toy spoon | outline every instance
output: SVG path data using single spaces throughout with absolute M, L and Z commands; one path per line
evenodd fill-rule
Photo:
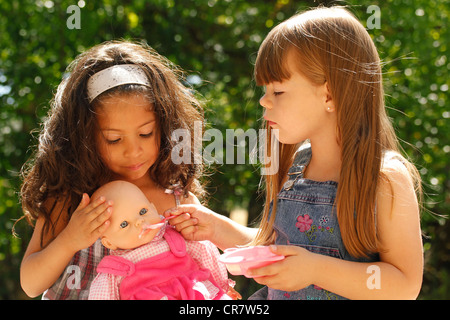
M 166 221 L 171 219 L 175 217 L 176 217 L 176 215 L 172 215 L 172 216 L 167 217 L 163 219 L 158 223 L 153 224 L 145 226 L 144 225 L 144 230 L 147 229 L 156 229 L 162 227 L 165 223 Z
M 143 226 L 141 233 L 139 234 L 139 238 L 143 238 L 142 237 L 146 232 L 147 230 L 152 229 L 150 230 L 157 229 L 163 227 L 166 221 L 175 217 L 177 216 L 173 215 L 168 217 L 167 217 L 161 220 L 160 222 L 153 224 Z

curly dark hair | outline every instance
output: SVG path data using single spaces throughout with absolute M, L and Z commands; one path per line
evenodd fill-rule
M 126 41 L 110 41 L 93 47 L 80 55 L 68 66 L 66 74 L 51 102 L 51 108 L 39 135 L 39 143 L 33 155 L 22 169 L 23 183 L 20 194 L 25 217 L 30 224 L 40 216 L 46 218 L 42 235 L 55 232 L 50 215 L 58 202 L 63 203 L 68 210 L 63 215 L 69 218 L 80 202 L 83 193 L 92 194 L 98 187 L 111 180 L 112 172 L 105 166 L 100 157 L 95 137 L 99 129 L 94 112 L 96 105 L 106 97 L 116 94 L 141 93 L 153 103 L 160 135 L 160 148 L 158 157 L 149 171 L 151 179 L 165 189 L 178 182 L 186 193 L 191 192 L 201 198 L 205 193 L 199 179 L 203 172 L 203 165 L 194 160 L 194 152 L 191 152 L 191 163 L 174 164 L 170 157 L 176 142 L 171 139 L 172 132 L 177 129 L 186 129 L 190 132 L 193 146 L 194 132 L 194 122 L 199 121 L 203 125 L 203 110 L 201 102 L 195 96 L 192 90 L 183 85 L 183 74 L 181 69 L 147 45 Z M 87 98 L 87 81 L 94 74 L 109 67 L 120 64 L 135 64 L 140 66 L 148 76 L 151 87 L 139 85 L 124 85 L 113 88 L 100 95 L 90 104 Z

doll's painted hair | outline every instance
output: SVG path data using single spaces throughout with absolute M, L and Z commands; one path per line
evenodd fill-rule
M 259 50 L 255 66 L 255 77 L 257 85 L 264 85 L 274 81 L 289 79 L 291 71 L 286 63 L 288 52 L 293 52 L 296 60 L 296 70 L 316 85 L 322 85 L 327 82 L 337 113 L 337 135 L 341 149 L 342 164 L 335 205 L 344 244 L 351 255 L 358 257 L 367 256 L 380 251 L 376 228 L 375 207 L 376 195 L 379 178 L 383 177 L 382 166 L 383 153 L 388 150 L 399 151 L 399 145 L 392 125 L 385 111 L 381 64 L 377 50 L 370 36 L 363 26 L 348 9 L 338 7 L 320 7 L 296 15 L 280 24 L 271 31 L 263 42 Z M 258 244 L 271 242 L 274 236 L 273 227 L 276 211 L 276 202 L 281 183 L 292 163 L 294 154 L 300 145 L 279 144 L 279 170 L 277 174 L 266 176 L 266 203 L 259 233 L 256 240 Z M 415 167 L 404 159 L 402 159 L 416 182 L 417 188 L 420 189 L 420 177 Z M 269 207 L 273 200 L 272 214 L 269 216 Z M 269 139 L 267 146 L 272 145 Z
M 95 138 L 99 130 L 95 115 L 96 106 L 104 99 L 115 95 L 142 94 L 153 104 L 160 136 L 158 158 L 149 170 L 150 178 L 164 188 L 168 188 L 175 183 L 179 183 L 186 193 L 190 191 L 200 197 L 204 195 L 204 190 L 199 181 L 203 169 L 202 165 L 193 161 L 189 164 L 174 164 L 171 158 L 171 152 L 176 142 L 171 140 L 172 132 L 176 129 L 187 129 L 193 140 L 194 122 L 198 121 L 203 124 L 203 111 L 201 103 L 188 88 L 182 84 L 183 75 L 180 69 L 147 45 L 124 41 L 110 41 L 93 47 L 77 57 L 67 68 L 67 77 L 61 82 L 51 103 L 51 109 L 39 135 L 39 144 L 34 154 L 22 170 L 23 180 L 21 191 L 21 199 L 25 216 L 29 222 L 39 216 L 43 216 L 46 222 L 42 234 L 55 231 L 51 225 L 50 214 L 58 202 L 63 203 L 70 217 L 80 201 L 83 193 L 89 194 L 111 179 L 111 173 L 101 160 Z M 103 93 L 89 103 L 87 96 L 87 81 L 93 74 L 117 64 L 135 64 L 141 66 L 150 81 L 150 87 L 136 84 L 128 84 L 115 87 Z M 51 199 L 54 204 L 48 204 Z

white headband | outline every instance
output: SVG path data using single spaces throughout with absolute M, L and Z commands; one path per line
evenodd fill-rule
M 125 84 L 139 84 L 147 86 L 151 86 L 148 78 L 142 68 L 134 64 L 124 64 L 120 65 L 115 65 L 100 71 L 89 78 L 87 85 L 87 94 L 90 103 L 100 94 L 114 87 Z

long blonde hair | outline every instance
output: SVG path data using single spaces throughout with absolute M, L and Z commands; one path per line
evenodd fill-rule
M 326 81 L 334 102 L 337 115 L 337 135 L 341 148 L 341 158 L 342 162 L 335 206 L 344 245 L 351 255 L 357 257 L 365 257 L 380 250 L 377 237 L 375 217 L 375 206 L 378 181 L 382 173 L 382 163 L 383 153 L 388 150 L 399 152 L 399 145 L 392 125 L 385 111 L 381 64 L 377 50 L 370 36 L 363 26 L 347 9 L 339 7 L 326 8 L 320 7 L 294 16 L 280 24 L 271 31 L 263 42 L 259 50 L 255 66 L 255 77 L 257 85 L 264 85 L 274 81 L 280 81 L 291 78 L 290 72 L 286 63 L 288 52 L 292 51 L 296 54 L 297 70 L 314 84 L 323 85 Z M 272 242 L 274 238 L 273 223 L 275 219 L 277 195 L 299 145 L 287 145 L 279 143 L 279 169 L 277 174 L 265 176 L 266 184 L 266 203 L 259 231 L 254 244 L 266 244 Z M 405 160 L 404 162 L 420 187 L 420 177 L 415 167 Z M 269 140 L 267 146 L 271 145 Z

